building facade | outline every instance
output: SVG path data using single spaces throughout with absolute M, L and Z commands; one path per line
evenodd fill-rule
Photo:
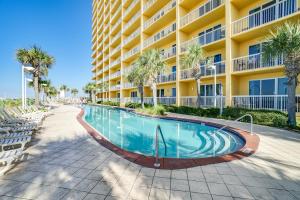
M 287 21 L 297 22 L 300 18 L 300 0 L 152 0 L 93 0 L 92 46 L 92 65 L 93 79 L 98 84 L 105 84 L 105 89 L 97 93 L 98 98 L 124 103 L 129 102 L 135 102 L 139 100 L 137 89 L 126 80 L 126 75 L 132 68 L 134 62 L 143 51 L 151 48 L 155 48 L 160 50 L 167 64 L 167 69 L 158 78 L 159 83 L 157 89 L 158 102 L 165 104 L 173 104 L 185 106 L 197 106 L 197 97 L 196 83 L 191 74 L 191 69 L 185 69 L 180 64 L 180 60 L 190 45 L 198 43 L 202 46 L 206 56 L 211 58 L 214 63 L 214 68 L 203 63 L 201 67 L 202 76 L 200 90 L 201 95 L 200 102 L 202 107 L 219 106 L 237 106 L 256 109 L 272 109 L 285 110 L 287 101 L 286 94 L 286 80 L 281 56 L 268 61 L 262 60 L 263 43 L 269 32 Z M 145 101 L 152 104 L 152 91 L 150 87 L 145 87 Z M 299 95 L 300 90 L 296 89 Z

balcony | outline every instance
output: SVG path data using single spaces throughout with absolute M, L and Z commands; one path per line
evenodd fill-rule
M 110 23 L 113 23 L 114 22 L 116 17 L 120 14 L 121 14 L 121 10 L 122 6 L 121 4 L 117 9 L 116 11 L 111 18 Z
M 130 65 L 132 66 L 129 66 L 125 68 L 123 68 L 122 73 L 122 75 L 127 75 L 131 72 L 134 67 L 134 65 Z
M 103 82 L 108 81 L 109 80 L 109 76 L 108 75 L 103 78 Z
M 124 12 L 123 17 L 126 21 L 127 19 L 127 18 L 131 16 L 133 11 L 137 9 L 133 9 L 138 5 L 136 4 L 140 3 L 140 0 L 133 0 L 129 6 L 128 6 Z
M 188 69 L 185 69 L 180 72 L 180 79 L 182 80 L 191 79 L 195 78 L 193 77 L 194 69 L 192 68 Z M 206 65 L 202 65 L 201 67 L 200 65 L 200 72 L 202 77 L 208 76 L 212 76 L 214 74 L 214 70 L 210 69 L 207 68 L 210 66 Z M 225 74 L 225 61 L 221 61 L 221 62 L 214 63 L 212 64 L 216 66 L 216 74 L 218 75 Z
M 149 47 L 155 43 L 160 40 L 164 40 L 162 39 L 166 38 L 173 33 L 175 33 L 176 29 L 176 23 L 174 23 L 170 26 L 169 26 L 161 31 L 157 33 L 153 36 L 148 38 L 144 41 L 144 48 L 145 48 Z
M 119 27 L 121 25 L 122 19 L 121 18 L 112 26 L 110 34 L 111 33 L 112 34 L 116 32 L 118 26 Z
M 180 98 L 180 104 L 181 106 L 194 107 L 196 108 L 201 107 L 206 108 L 215 107 L 219 107 L 222 105 L 223 108 L 225 105 L 225 97 L 223 96 L 201 96 L 198 101 L 198 97 L 196 96 L 186 96 Z
M 232 96 L 232 102 L 233 106 L 243 108 L 257 110 L 261 109 L 268 110 L 277 110 L 286 112 L 287 110 L 287 105 L 288 99 L 287 95 L 247 95 L 243 96 Z M 300 113 L 300 96 L 296 96 L 296 111 Z
M 110 90 L 112 91 L 119 90 L 121 89 L 121 85 L 119 84 L 115 85 L 110 86 Z
M 298 2 L 297 1 L 285 0 L 286 1 L 281 1 L 269 7 L 263 9 L 257 12 L 242 18 L 233 22 L 232 25 L 232 35 L 233 35 L 249 31 L 249 30 L 263 26 L 263 25 L 272 23 L 272 22 L 282 18 L 286 18 L 286 17 L 294 14 L 295 13 L 300 11 L 300 7 Z
M 118 59 L 113 61 L 112 63 L 111 61 L 110 68 L 112 68 L 120 64 L 121 63 L 121 59 L 119 57 Z
M 161 51 L 161 56 L 162 54 L 163 59 L 167 60 L 168 59 L 176 56 L 176 46 L 172 47 L 167 49 L 165 49 Z
M 125 39 L 123 41 L 123 46 L 126 46 L 128 44 L 140 35 L 140 33 L 141 29 L 139 28 L 137 29 Z
M 144 26 L 143 28 L 146 33 L 153 32 L 151 31 L 157 30 L 158 27 L 162 27 L 160 26 L 169 22 L 169 21 L 174 19 L 176 16 L 175 8 L 174 10 L 175 11 L 171 13 L 172 9 L 176 7 L 176 0 L 173 0 L 166 5 L 160 10 L 151 17 L 151 18 L 144 22 Z M 146 30 L 149 29 L 154 23 L 158 23 L 159 22 L 161 23 L 157 26 L 154 26 L 150 29 L 152 30 Z M 161 20 L 163 18 L 166 20 Z M 168 16 L 170 17 L 167 17 Z
M 109 69 L 109 65 L 108 65 L 103 68 L 103 72 L 105 72 Z
M 121 36 L 121 31 L 113 37 L 111 41 L 111 44 L 114 44 Z
M 180 21 L 180 25 L 181 29 L 185 32 L 191 32 L 195 30 L 203 25 L 208 24 L 219 19 L 223 18 L 225 15 L 225 6 L 221 6 L 224 5 L 224 0 L 210 0 L 198 8 L 195 9 L 190 12 L 186 15 L 181 18 Z M 210 13 L 214 12 L 214 14 L 210 14 Z
M 121 75 L 121 71 L 118 71 L 110 75 L 110 79 L 114 79 L 120 77 Z
M 163 74 L 158 76 L 157 79 L 157 83 L 161 83 L 172 82 L 176 81 L 176 72 L 172 72 L 174 73 L 167 74 Z
M 283 56 L 275 57 L 277 58 L 272 58 L 266 61 L 263 58 L 263 56 L 260 52 L 259 54 L 250 55 L 237 58 L 233 59 L 233 72 L 238 72 L 250 70 L 260 69 L 264 69 L 272 67 L 281 66 L 283 63 Z
M 121 44 L 118 45 L 118 46 L 114 48 L 111 52 L 111 56 L 115 55 L 115 54 L 121 50 Z
M 120 98 L 110 98 L 109 100 L 112 102 L 118 102 L 116 103 L 120 102 Z
M 140 19 L 141 13 L 142 12 L 138 11 L 124 26 L 123 29 L 123 33 L 126 33 L 133 24 L 139 19 Z
M 140 45 L 138 45 L 136 46 L 129 51 L 123 54 L 123 60 L 125 60 L 136 54 L 140 52 Z
M 128 83 L 123 83 L 123 87 L 124 89 L 133 88 L 135 87 L 133 83 L 127 82 Z
M 184 42 L 180 45 L 181 47 L 181 53 L 184 53 L 186 50 L 187 52 L 188 47 L 193 45 L 198 44 L 202 46 L 206 46 L 210 44 L 214 43 L 221 40 L 225 38 L 225 26 L 224 26 L 210 32 L 206 33 L 205 34 L 194 38 L 188 41 Z

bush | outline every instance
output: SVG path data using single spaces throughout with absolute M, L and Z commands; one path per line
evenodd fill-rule
M 100 103 L 103 105 L 114 106 L 119 106 L 119 102 L 115 102 L 108 101 Z
M 127 103 L 126 102 L 125 107 L 134 109 L 139 108 L 141 108 L 142 107 L 140 103 L 129 103 L 131 102 Z
M 147 107 L 143 109 L 142 108 L 138 108 L 137 111 L 138 112 L 151 115 L 164 115 L 166 111 L 167 110 L 163 107 L 165 106 L 159 105 L 158 105 L 154 107 Z
M 274 115 L 273 122 L 273 126 L 276 127 L 286 127 L 287 125 L 287 117 L 282 116 L 280 115 L 276 115 L 275 117 Z

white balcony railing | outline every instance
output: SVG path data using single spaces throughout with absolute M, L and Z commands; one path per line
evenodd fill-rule
M 144 41 L 144 47 L 147 47 L 151 45 L 157 41 L 158 41 L 166 37 L 172 33 L 174 33 L 176 30 L 176 23 L 174 23 L 170 26 L 169 26 L 161 31 L 157 33 L 153 36 L 148 38 Z
M 137 6 L 135 5 L 141 1 L 139 0 L 136 0 L 132 1 L 130 5 L 129 4 L 128 9 L 127 7 L 124 13 L 124 17 L 126 17 L 130 11 L 131 11 L 134 6 Z
M 110 68 L 111 68 L 121 63 L 121 59 L 119 57 L 118 59 L 113 61 L 112 63 L 111 61 Z
M 247 16 L 233 22 L 232 25 L 232 34 L 237 34 L 254 28 L 273 21 L 284 17 L 300 11 L 300 7 L 298 1 L 299 0 L 283 0 L 285 1 L 280 1 L 271 6 L 270 6 L 250 15 Z
M 247 95 L 245 96 L 233 96 L 232 99 L 233 106 L 238 107 L 250 109 L 259 109 L 274 110 L 287 111 L 288 98 L 287 95 Z M 300 113 L 300 96 L 296 96 L 296 111 Z
M 189 79 L 193 78 L 193 73 L 194 69 L 192 68 L 188 69 L 181 70 L 180 74 L 180 78 L 183 80 L 184 79 Z M 201 76 L 210 76 L 214 74 L 214 70 L 209 68 L 209 66 L 207 65 L 202 65 L 201 67 L 200 65 L 200 70 Z M 225 72 L 225 61 L 221 61 L 221 62 L 214 63 L 212 64 L 216 66 L 216 74 L 224 74 Z
M 171 105 L 176 104 L 176 97 L 157 97 L 157 102 L 158 104 Z M 139 97 L 125 97 L 127 98 L 123 98 L 123 102 L 126 103 L 130 103 L 128 102 L 135 103 L 139 103 L 141 102 L 141 98 Z M 154 104 L 153 99 L 153 97 L 144 97 L 144 103 L 147 104 L 152 105 Z
M 183 52 L 187 51 L 188 47 L 193 45 L 198 44 L 203 46 L 225 38 L 225 26 L 224 26 L 210 32 L 208 32 L 200 36 L 196 37 L 192 39 L 182 43 L 181 46 L 181 52 Z
M 110 98 L 109 101 L 114 102 L 118 102 L 116 103 L 120 102 L 120 98 Z
M 121 10 L 122 6 L 121 3 L 120 5 L 115 12 L 111 18 L 111 21 L 116 17 Z
M 108 65 L 103 68 L 103 72 L 107 71 L 109 69 L 109 65 Z
M 118 71 L 110 75 L 110 79 L 116 78 L 121 76 L 121 71 Z
M 130 73 L 134 67 L 134 65 L 130 65 L 132 66 L 129 66 L 125 68 L 123 68 L 122 73 L 124 75 L 126 75 Z
M 154 4 L 156 2 L 161 0 L 149 0 L 144 4 L 143 11 L 144 12 Z
M 139 35 L 140 35 L 141 29 L 139 28 L 138 27 L 135 31 L 126 38 L 123 40 L 123 46 L 127 44 Z
M 122 20 L 122 18 L 120 18 L 113 26 L 112 24 L 111 32 L 113 32 L 116 28 L 117 27 L 121 24 Z
M 146 22 L 145 20 L 144 27 L 142 28 L 146 29 L 147 28 L 157 21 L 165 15 L 171 10 L 176 7 L 176 0 L 174 0 L 170 2 L 156 13 L 149 19 Z
M 118 45 L 118 46 L 111 51 L 111 55 L 113 55 L 119 51 L 121 50 L 121 44 Z
M 116 84 L 118 85 L 114 85 L 110 86 L 110 90 L 120 90 L 121 86 L 120 84 Z
M 103 78 L 103 82 L 110 80 L 109 79 L 109 75 L 108 75 Z
M 141 12 L 139 11 L 124 25 L 123 30 L 123 32 L 127 30 L 135 21 L 136 23 L 136 20 L 140 18 Z
M 110 55 L 106 55 L 104 58 L 104 61 L 108 60 L 109 56 Z
M 161 50 L 162 57 L 165 59 L 166 59 L 176 56 L 176 46 L 172 47 L 167 49 Z
M 127 82 L 128 83 L 123 83 L 123 88 L 134 88 L 135 87 L 133 83 Z
M 182 106 L 193 107 L 205 107 L 203 108 L 215 107 L 216 104 L 216 107 L 220 107 L 220 105 L 225 106 L 225 97 L 223 96 L 202 96 L 199 98 L 196 96 L 187 96 L 185 97 L 181 97 L 180 101 L 180 105 Z
M 111 43 L 113 43 L 118 39 L 121 37 L 121 32 L 121 31 L 117 33 L 119 34 L 117 34 L 112 38 Z
M 260 54 L 255 54 L 237 58 L 233 59 L 233 71 L 241 71 L 257 69 L 261 68 L 265 68 L 270 67 L 279 66 L 283 64 L 283 56 L 279 56 L 275 58 L 273 58 L 266 60 L 263 58 L 263 54 L 259 53 Z
M 167 74 L 163 74 L 158 76 L 157 78 L 157 82 L 160 83 L 169 82 L 176 81 L 176 72 L 172 72 L 174 73 Z
M 180 21 L 180 25 L 181 27 L 186 25 L 192 22 L 206 14 L 215 9 L 221 5 L 224 4 L 224 0 L 210 0 L 203 5 L 198 8 L 195 9 L 186 15 L 181 18 Z
M 140 45 L 138 45 L 136 46 L 129 51 L 125 53 L 124 52 L 123 59 L 124 60 L 140 52 Z

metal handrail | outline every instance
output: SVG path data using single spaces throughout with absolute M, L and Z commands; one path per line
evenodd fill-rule
M 249 114 L 246 114 L 240 117 L 233 121 L 235 121 L 235 122 L 239 121 L 244 118 L 246 117 L 250 117 L 250 134 L 253 135 L 253 116 Z M 218 132 L 226 128 L 227 127 L 229 127 L 229 125 L 224 125 L 224 126 L 220 128 L 216 131 L 214 132 Z
M 160 167 L 159 156 L 159 141 L 158 132 L 159 132 L 162 138 L 164 144 L 165 150 L 165 157 L 167 153 L 167 148 L 165 140 L 163 135 L 162 132 L 160 125 L 157 125 L 155 133 L 156 134 L 155 141 L 155 155 L 156 153 L 154 167 L 158 168 Z

